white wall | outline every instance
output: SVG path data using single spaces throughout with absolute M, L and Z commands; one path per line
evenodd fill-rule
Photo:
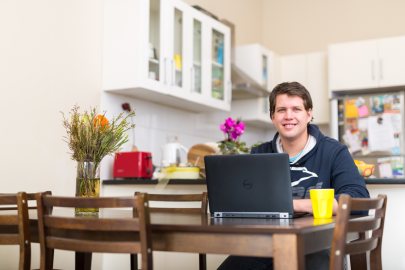
M 62 141 L 65 134 L 62 124 L 61 111 L 68 112 L 75 103 L 83 107 L 100 104 L 101 72 L 102 0 L 34 0 L 0 0 L 0 112 L 1 117 L 0 138 L 0 192 L 4 192 L 52 190 L 55 194 L 74 195 L 75 175 L 75 163 L 70 160 L 67 145 Z M 0 269 L 16 269 L 18 253 L 7 253 L 8 247 L 0 248 Z M 73 269 L 73 255 L 66 256 L 57 252 L 55 268 Z M 36 246 L 33 253 L 33 267 L 38 267 L 38 256 Z
M 262 20 L 262 44 L 281 54 L 304 53 L 314 51 L 326 50 L 328 44 L 333 43 L 384 37 L 401 35 L 405 35 L 405 18 L 402 11 L 405 10 L 405 1 L 391 0 L 379 1 L 381 0 L 345 0 L 335 1 L 313 0 L 304 1 L 288 0 L 263 0 L 262 12 L 261 16 Z
M 186 0 L 184 1 L 191 5 L 197 5 L 212 13 L 221 19 L 225 19 L 231 22 L 235 25 L 235 43 L 238 44 L 261 43 L 263 35 L 263 30 L 267 28 L 263 23 L 263 2 L 267 1 L 269 0 L 220 0 L 222 1 L 214 0 Z
M 61 111 L 66 112 L 75 104 L 85 107 L 100 104 L 101 67 L 101 36 L 102 32 L 101 15 L 101 2 L 96 0 L 83 1 L 79 0 L 60 1 L 44 0 L 29 1 L 15 0 L 1 0 L 0 5 L 0 31 L 1 35 L 0 50 L 0 87 L 1 91 L 0 112 L 2 119 L 2 126 L 0 136 L 0 148 L 2 152 L 0 159 L 1 191 L 33 190 L 51 189 L 56 192 L 67 192 L 74 186 L 74 162 L 70 161 L 66 145 L 63 141 L 64 132 Z

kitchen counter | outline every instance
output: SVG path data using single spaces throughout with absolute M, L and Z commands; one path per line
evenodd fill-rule
M 158 179 L 127 179 L 119 180 L 111 179 L 109 180 L 103 180 L 102 183 L 104 185 L 154 185 L 158 184 Z M 365 180 L 366 184 L 388 185 L 405 184 L 405 179 L 401 178 L 369 178 Z M 205 179 L 170 179 L 167 184 L 172 185 L 205 185 L 206 183 Z
M 368 178 L 370 179 L 365 179 L 366 184 L 370 184 L 387 185 L 392 185 L 401 184 L 405 184 L 405 179 L 401 178 Z
M 156 179 L 121 179 L 119 180 L 113 179 L 109 180 L 103 180 L 102 183 L 104 185 L 156 185 L 160 182 Z M 205 179 L 169 179 L 167 183 L 167 184 L 172 185 L 205 185 L 206 183 Z

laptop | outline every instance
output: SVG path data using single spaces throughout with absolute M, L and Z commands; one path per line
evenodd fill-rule
M 279 219 L 292 218 L 305 215 L 302 213 L 294 215 L 293 206 L 290 173 L 289 159 L 288 154 L 282 153 L 267 153 L 265 154 L 218 155 L 205 156 L 205 165 L 207 186 L 210 212 L 213 217 L 218 218 L 235 217 L 233 218 L 275 218 Z

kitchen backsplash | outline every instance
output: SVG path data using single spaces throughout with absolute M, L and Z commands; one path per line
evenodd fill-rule
M 169 138 L 177 137 L 179 142 L 188 148 L 199 143 L 216 142 L 224 138 L 223 133 L 219 130 L 219 126 L 230 114 L 225 112 L 208 114 L 201 114 L 174 108 L 129 97 L 102 92 L 101 111 L 107 111 L 107 117 L 123 112 L 121 105 L 123 103 L 129 103 L 131 108 L 135 110 L 136 114 L 134 118 L 135 128 L 135 141 L 133 138 L 133 133 L 129 133 L 129 141 L 121 151 L 130 151 L 133 144 L 141 151 L 152 152 L 152 158 L 154 166 L 160 166 L 162 157 L 162 146 L 167 143 Z M 249 146 L 258 142 L 263 142 L 272 138 L 274 131 L 271 129 L 266 130 L 247 126 L 244 133 L 241 138 Z M 112 167 L 113 157 L 106 157 L 103 161 L 101 168 L 101 179 L 109 179 L 112 177 Z

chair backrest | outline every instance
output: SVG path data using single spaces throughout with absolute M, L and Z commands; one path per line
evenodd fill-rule
M 47 269 L 52 267 L 51 262 L 47 261 L 47 255 L 57 249 L 85 252 L 130 253 L 142 253 L 142 269 L 153 269 L 151 236 L 150 231 L 150 220 L 148 206 L 148 202 L 144 194 L 139 194 L 133 197 L 104 197 L 96 198 L 74 197 L 65 197 L 37 194 L 38 218 L 39 236 L 41 252 L 41 257 L 40 261 L 41 269 Z M 74 216 L 74 208 L 121 208 L 125 209 L 132 208 L 132 214 L 127 217 L 108 217 L 104 218 L 102 214 L 98 217 L 92 216 Z M 57 208 L 70 208 L 73 210 L 67 213 L 60 209 L 58 214 Z
M 147 193 L 146 195 L 150 204 L 148 209 L 152 212 L 167 212 L 190 213 L 197 213 L 206 214 L 208 206 L 208 197 L 206 192 L 196 194 L 153 194 Z M 156 201 L 157 205 L 153 205 Z M 138 195 L 138 192 L 134 193 Z M 189 205 L 185 205 L 189 203 Z
M 31 252 L 28 209 L 28 200 L 26 192 L 20 192 L 16 194 L 0 194 L 0 210 L 2 213 L 0 216 L 0 245 L 19 245 L 19 251 L 20 255 L 19 260 L 19 270 L 26 270 L 30 269 L 31 259 Z
M 207 214 L 208 206 L 208 199 L 207 192 L 196 194 L 151 194 L 147 193 L 146 195 L 150 203 L 149 208 L 151 212 L 168 213 L 191 213 L 200 214 L 203 216 Z M 199 270 L 207 270 L 207 265 L 206 254 L 199 254 Z M 134 268 L 136 268 L 137 262 L 136 256 L 131 255 L 131 265 L 135 265 Z M 138 195 L 138 192 L 134 193 Z
M 334 231 L 330 261 L 330 269 L 343 269 L 343 263 L 345 255 L 351 255 L 351 269 L 367 269 L 366 254 L 370 250 L 370 270 L 382 269 L 381 249 L 387 200 L 387 195 L 380 195 L 376 198 L 352 198 L 348 195 L 344 194 L 339 197 L 339 203 L 336 218 L 336 225 Z M 370 212 L 368 216 L 354 218 L 351 215 L 352 211 L 369 211 L 374 210 Z M 358 233 L 358 239 L 351 241 L 347 241 L 347 238 L 350 233 Z

